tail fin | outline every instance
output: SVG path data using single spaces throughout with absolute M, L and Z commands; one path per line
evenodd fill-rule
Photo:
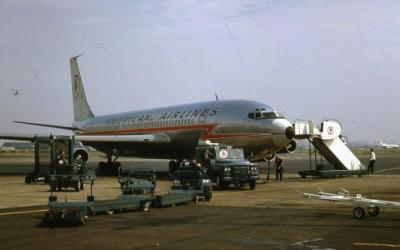
M 81 121 L 89 118 L 94 117 L 94 115 L 89 106 L 86 97 L 84 87 L 82 81 L 81 75 L 79 69 L 77 59 L 80 55 L 70 58 L 71 79 L 72 87 L 73 104 L 74 112 L 74 120 L 77 121 Z

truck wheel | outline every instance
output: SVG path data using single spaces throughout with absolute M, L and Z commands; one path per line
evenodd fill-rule
M 172 175 L 175 171 L 177 166 L 177 162 L 175 160 L 171 160 L 169 163 L 169 170 Z
M 254 190 L 256 186 L 256 182 L 257 181 L 253 180 L 249 182 L 250 189 L 253 190 Z
M 363 219 L 365 217 L 365 213 L 364 209 L 360 207 L 356 207 L 355 209 L 354 207 L 353 214 L 353 215 L 355 219 Z
M 218 175 L 216 181 L 218 187 L 220 190 L 224 190 L 226 187 L 227 186 L 225 182 L 222 180 L 221 179 Z
M 380 211 L 378 206 L 370 206 L 367 211 L 367 212 L 370 216 L 375 217 L 379 214 Z
M 143 201 L 141 204 L 141 211 L 146 212 L 150 209 L 151 205 L 151 201 Z
M 205 199 L 206 201 L 210 201 L 212 197 L 212 193 L 210 191 L 209 193 L 205 195 Z

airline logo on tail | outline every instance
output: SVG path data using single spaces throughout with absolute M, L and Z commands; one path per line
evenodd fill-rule
M 80 77 L 78 75 L 74 75 L 74 99 L 78 99 L 80 96 Z

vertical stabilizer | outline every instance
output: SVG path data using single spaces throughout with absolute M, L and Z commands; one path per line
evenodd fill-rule
M 74 120 L 77 121 L 81 121 L 89 118 L 94 117 L 94 116 L 87 101 L 85 92 L 81 76 L 78 65 L 77 59 L 80 55 L 70 58 L 71 79 L 72 89 L 73 102 L 74 114 Z

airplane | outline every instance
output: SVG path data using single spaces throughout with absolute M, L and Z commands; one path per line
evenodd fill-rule
M 219 100 L 189 104 L 98 116 L 94 115 L 87 100 L 78 63 L 78 56 L 70 58 L 71 79 L 74 117 L 74 121 L 71 126 L 66 126 L 19 121 L 13 121 L 17 123 L 70 130 L 75 134 L 75 138 L 85 145 L 106 153 L 107 162 L 100 162 L 99 167 L 117 168 L 121 165 L 116 159 L 120 156 L 133 156 L 145 158 L 171 159 L 170 164 L 174 164 L 179 160 L 193 157 L 196 147 L 202 142 L 220 143 L 243 149 L 246 157 L 251 157 L 252 161 L 272 158 L 278 152 L 294 152 L 297 143 L 293 140 L 295 133 L 294 128 L 281 112 L 263 103 L 249 100 Z M 27 139 L 27 136 L 10 135 L 0 135 L 0 138 L 11 139 Z M 86 154 L 83 158 L 88 158 Z
M 396 144 L 388 144 L 381 141 L 378 141 L 378 145 L 383 148 L 387 150 L 395 149 L 399 149 L 400 147 L 400 145 Z
M 301 194 L 306 198 L 313 199 L 311 198 L 327 201 L 349 203 L 357 206 L 353 209 L 353 214 L 354 218 L 359 219 L 363 219 L 366 213 L 364 207 L 365 207 L 369 216 L 376 217 L 380 212 L 379 206 L 400 209 L 400 202 L 396 202 L 374 199 L 370 199 L 365 197 L 360 194 L 355 195 L 357 196 L 352 196 L 348 190 L 340 188 L 342 192 L 339 192 L 335 194 L 325 192 L 319 188 L 319 192 L 317 194 L 307 193 L 302 192 L 297 189 L 293 189 L 297 192 Z

